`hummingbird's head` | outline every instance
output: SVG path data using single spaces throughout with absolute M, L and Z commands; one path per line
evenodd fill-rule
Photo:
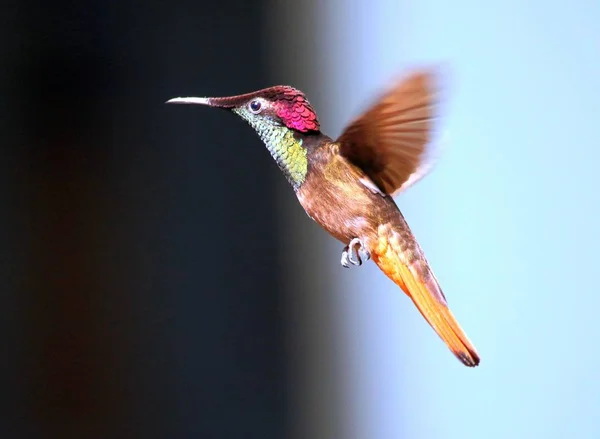
M 171 99 L 166 103 L 197 104 L 226 109 L 240 116 L 252 126 L 265 144 L 270 153 L 295 189 L 298 189 L 305 180 L 308 170 L 307 150 L 303 144 L 305 135 L 316 134 L 320 133 L 320 126 L 315 112 L 303 93 L 296 89 L 289 86 L 275 86 L 246 94 L 227 97 L 188 97 Z
M 166 103 L 198 104 L 231 110 L 245 120 L 258 131 L 269 126 L 279 126 L 303 133 L 318 132 L 321 128 L 316 114 L 309 102 L 301 91 L 289 86 L 275 86 L 250 93 L 228 97 L 204 98 L 188 97 L 171 99 Z

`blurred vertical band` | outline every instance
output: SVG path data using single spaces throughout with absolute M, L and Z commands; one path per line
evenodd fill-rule
M 401 310 L 409 305 L 397 288 L 370 263 L 353 270 L 344 270 L 339 262 L 343 245 L 325 233 L 305 215 L 290 190 L 281 194 L 281 204 L 285 211 L 280 229 L 286 247 L 290 345 L 294 396 L 296 415 L 292 428 L 295 438 L 400 438 L 408 426 L 402 414 L 409 383 L 404 378 L 410 368 L 405 361 L 410 351 L 409 338 L 404 336 L 407 326 L 400 322 Z M 388 0 L 382 2 L 346 1 L 319 2 L 315 0 L 289 2 L 271 0 L 273 5 L 270 16 L 272 49 L 271 69 L 274 81 L 289 83 L 305 91 L 320 117 L 323 131 L 335 138 L 346 123 L 368 105 L 375 92 L 399 70 L 404 46 L 407 42 L 408 3 Z
M 332 293 L 335 289 L 331 266 L 332 257 L 336 258 L 331 241 L 305 214 L 288 184 L 279 186 L 278 203 L 280 212 L 278 216 L 281 241 L 286 296 L 287 328 L 287 343 L 291 402 L 290 437 L 296 439 L 311 438 L 315 439 L 344 437 L 340 419 L 344 414 L 340 390 L 339 359 L 336 332 L 340 327 L 335 320 L 337 306 Z M 271 83 L 290 84 L 304 91 L 321 116 L 327 108 L 327 94 L 324 89 L 329 81 L 318 68 L 323 54 L 318 48 L 323 36 L 317 27 L 320 22 L 318 1 L 306 0 L 291 2 L 272 0 L 265 23 L 268 23 L 269 56 L 268 61 Z

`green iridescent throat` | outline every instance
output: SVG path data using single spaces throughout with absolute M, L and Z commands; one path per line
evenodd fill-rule
M 262 119 L 258 120 L 246 114 L 238 113 L 254 128 L 260 137 L 286 177 L 295 189 L 298 189 L 305 181 L 308 170 L 307 150 L 302 146 L 302 140 L 294 137 L 293 131 L 270 120 L 266 119 Z

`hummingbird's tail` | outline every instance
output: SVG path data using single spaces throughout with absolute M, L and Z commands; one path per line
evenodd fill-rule
M 444 295 L 423 253 L 405 221 L 402 217 L 403 227 L 399 228 L 388 224 L 379 227 L 377 243 L 371 251 L 373 259 L 380 269 L 404 291 L 412 300 L 423 316 L 461 362 L 467 366 L 472 367 L 477 366 L 480 361 L 477 351 L 461 328 L 449 309 Z

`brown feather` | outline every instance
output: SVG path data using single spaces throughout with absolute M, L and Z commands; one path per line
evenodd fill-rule
M 339 142 L 340 154 L 345 157 L 352 163 L 362 169 L 384 193 L 393 195 L 414 183 L 429 171 L 432 164 L 428 162 L 432 146 L 433 123 L 437 115 L 440 98 L 439 77 L 434 71 L 423 71 L 411 75 L 399 82 L 385 94 L 369 109 L 348 126 L 336 142 Z
M 454 318 L 447 305 L 446 300 L 436 280 L 422 251 L 392 197 L 382 195 L 363 183 L 367 177 L 363 170 L 351 163 L 339 154 L 339 145 L 326 139 L 320 139 L 319 146 L 311 145 L 309 172 L 305 182 L 296 193 L 307 214 L 333 236 L 345 244 L 357 237 L 361 238 L 380 269 L 409 295 L 421 313 L 459 359 L 467 366 L 475 366 L 480 362 L 477 352 Z
M 458 323 L 448 307 L 446 300 L 437 281 L 410 230 L 405 222 L 402 227 L 387 225 L 380 226 L 378 232 L 378 241 L 372 253 L 373 259 L 383 272 L 400 287 L 412 300 L 423 316 L 460 361 L 467 366 L 472 367 L 477 366 L 480 361 L 478 353 Z

